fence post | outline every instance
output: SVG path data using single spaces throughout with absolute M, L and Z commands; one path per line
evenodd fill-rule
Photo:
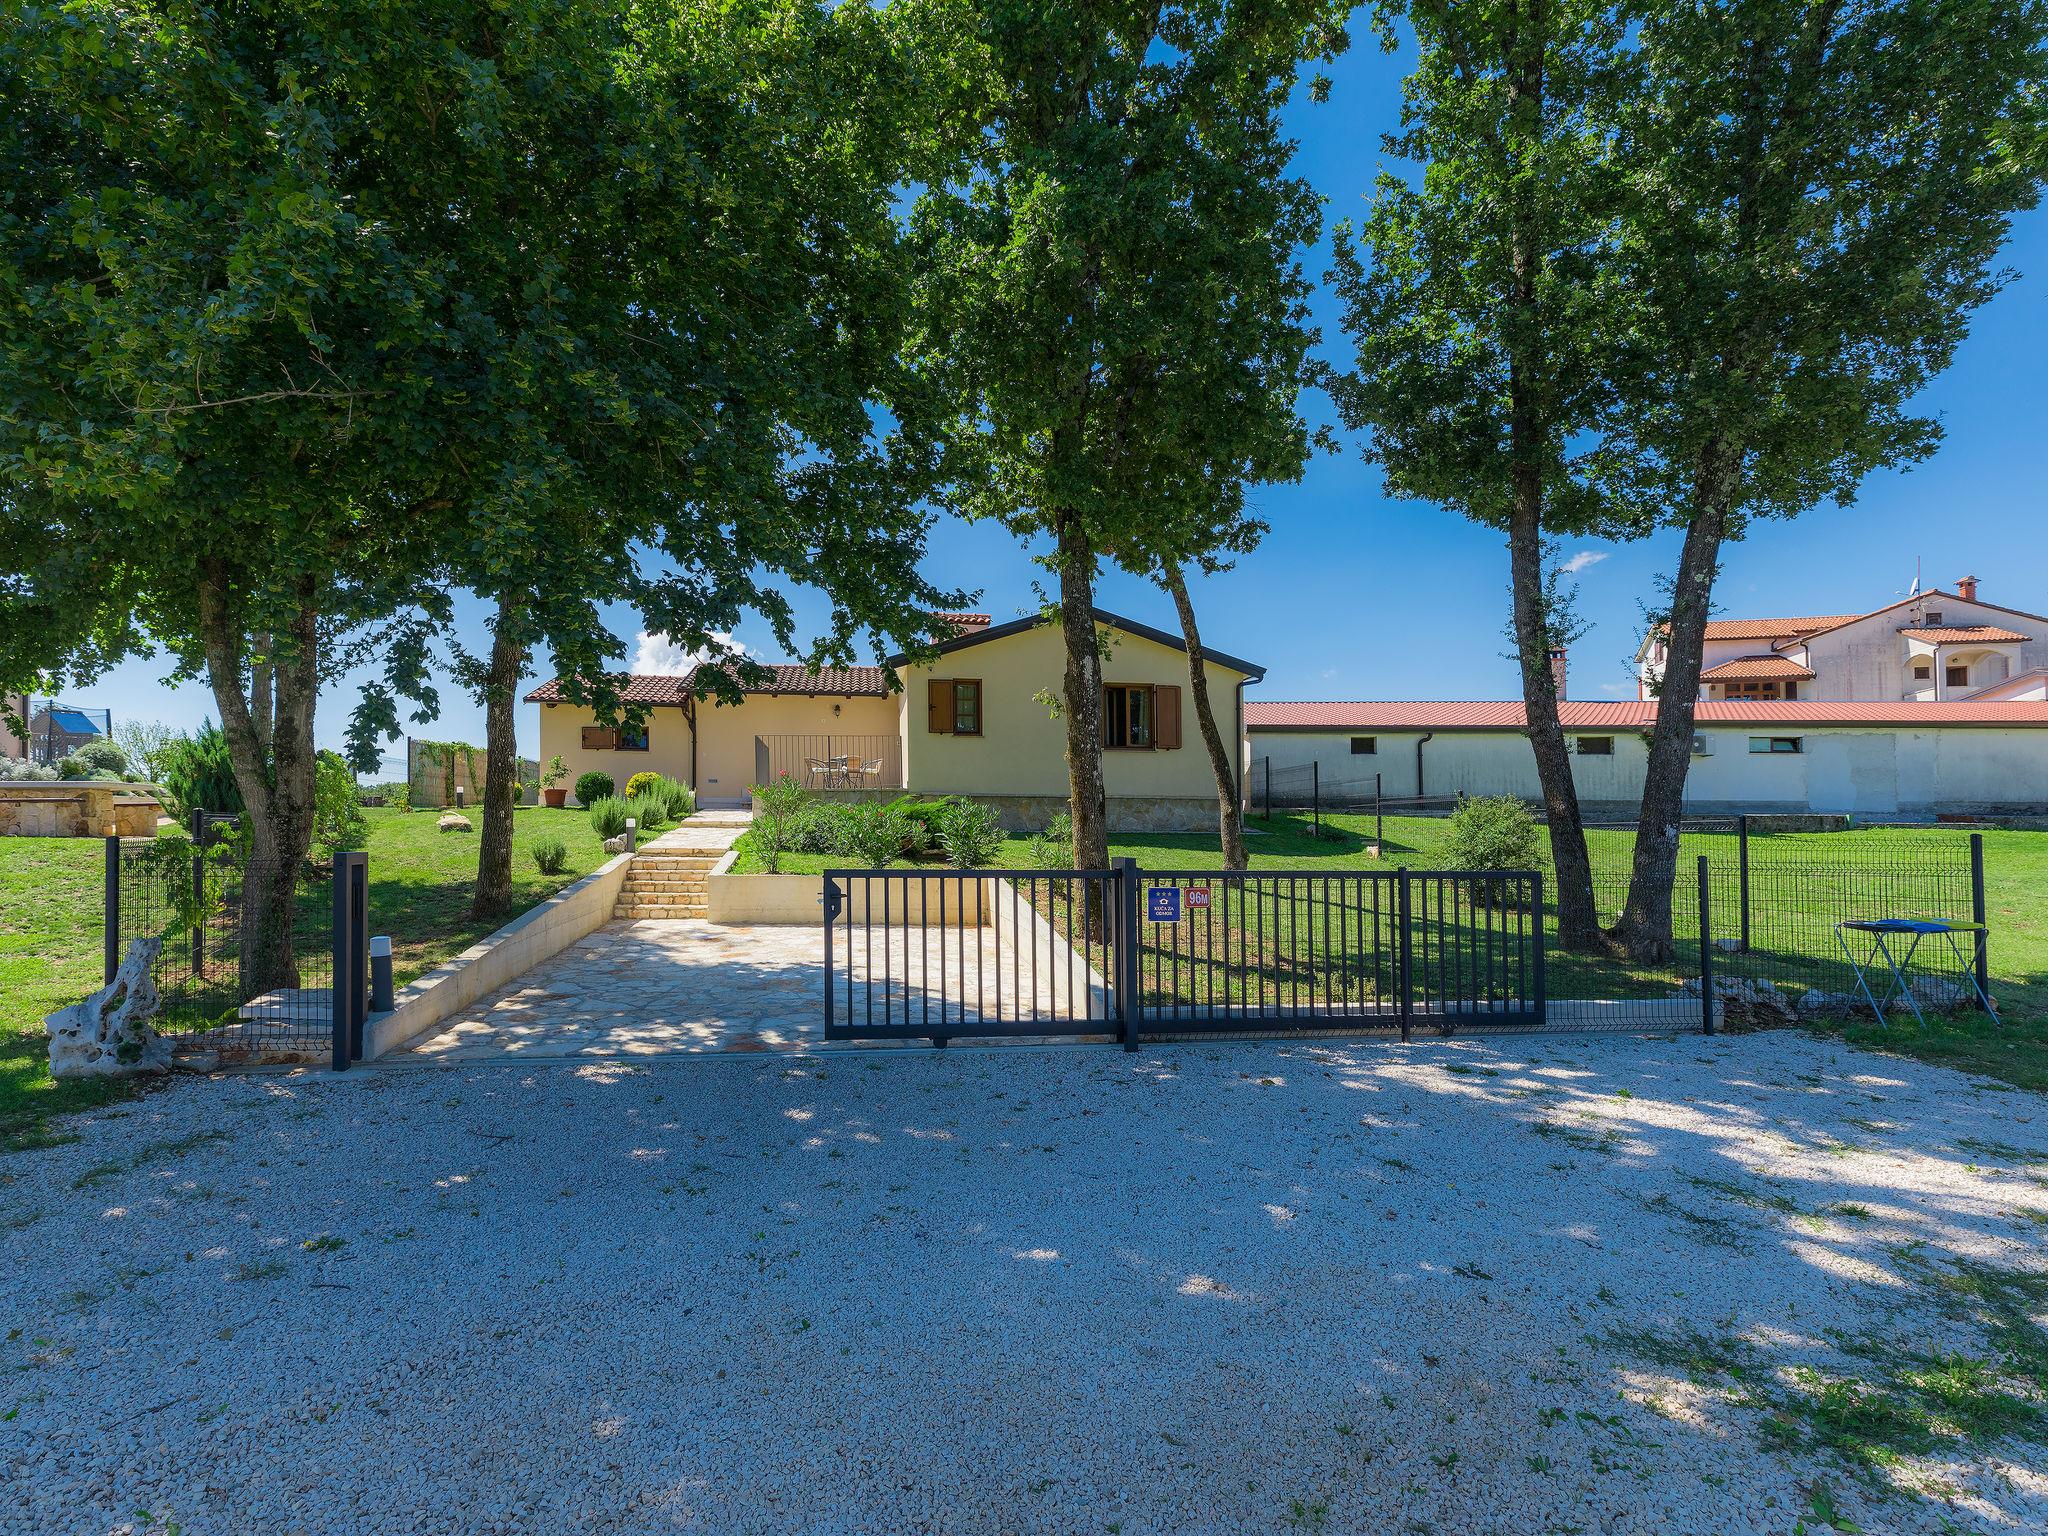
M 1740 948 L 1745 954 L 1751 949 L 1751 910 L 1749 842 L 1749 818 L 1747 814 L 1738 814 L 1737 819 L 1739 873 L 1740 929 Z
M 1701 994 L 1702 1000 L 1703 1032 L 1708 1035 L 1715 1034 L 1715 1004 L 1713 980 L 1712 943 L 1709 906 L 1710 892 L 1709 858 L 1703 854 L 1697 861 Z
M 331 944 L 331 983 L 332 1069 L 343 1072 L 360 1055 L 362 1040 L 362 1010 L 365 1000 L 366 853 L 335 852 L 332 864 Z
M 1271 760 L 1269 754 L 1265 758 L 1263 819 L 1270 822 L 1272 810 L 1271 785 Z
M 103 985 L 112 985 L 119 966 L 121 846 L 119 836 L 106 836 L 104 840 L 104 888 Z
M 1398 1014 L 1401 1037 L 1404 1042 L 1411 1041 L 1413 1018 L 1413 962 L 1410 914 L 1410 871 L 1404 867 L 1398 871 L 1396 886 L 1397 895 L 1396 910 L 1399 933 L 1397 969 L 1399 994 Z
M 1970 861 L 1973 921 L 1977 924 L 1974 959 L 1976 979 L 1981 999 L 1989 997 L 1987 906 L 1984 867 L 1983 834 L 1974 832 L 1970 836 Z
M 1384 849 L 1382 796 L 1382 773 L 1375 772 L 1375 843 Z
M 1536 1021 L 1539 1027 L 1547 1024 L 1547 1008 L 1546 941 L 1545 929 L 1546 901 L 1543 875 L 1539 869 L 1533 876 L 1534 887 L 1533 928 Z
M 367 903 L 367 853 L 358 852 L 351 855 L 349 874 L 349 919 L 352 962 L 348 977 L 351 1055 L 353 1061 L 363 1057 L 368 1010 L 369 977 Z
M 1311 763 L 1312 773 L 1312 835 L 1320 837 L 1320 807 L 1319 758 Z
M 1116 1000 L 1121 1042 L 1126 1053 L 1138 1050 L 1140 1012 L 1137 995 L 1139 934 L 1140 874 L 1135 858 L 1126 856 L 1115 859 L 1117 908 L 1116 937 Z
M 205 891 L 204 856 L 207 826 L 206 812 L 203 807 L 195 807 L 192 814 L 194 851 L 192 866 L 192 892 L 195 913 L 202 911 Z M 204 920 L 194 922 L 191 940 L 191 964 L 194 980 L 204 982 Z

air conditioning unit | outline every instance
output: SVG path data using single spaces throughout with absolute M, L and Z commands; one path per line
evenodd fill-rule
M 1707 736 L 1703 733 L 1694 733 L 1692 740 L 1691 753 L 1695 756 L 1711 755 L 1711 750 Z

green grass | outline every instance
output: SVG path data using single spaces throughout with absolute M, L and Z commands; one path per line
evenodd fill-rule
M 39 1145 L 64 1136 L 50 1117 L 106 1104 L 135 1091 L 123 1080 L 50 1079 L 42 1020 L 51 1012 L 91 993 L 101 984 L 103 845 L 98 839 L 0 838 L 0 1150 Z M 500 925 L 469 917 L 478 842 L 476 833 L 440 833 L 435 813 L 369 808 L 370 931 L 393 936 L 395 977 L 401 984 L 453 956 Z M 513 886 L 515 912 L 525 910 L 604 862 L 600 840 L 581 811 L 520 808 L 515 823 Z M 552 835 L 568 847 L 568 864 L 558 876 L 541 875 L 530 856 L 534 843 Z M 301 888 L 301 912 L 317 926 L 329 900 L 328 882 L 315 878 Z

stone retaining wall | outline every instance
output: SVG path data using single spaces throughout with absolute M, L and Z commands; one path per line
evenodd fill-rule
M 26 781 L 0 784 L 0 836 L 60 837 L 153 836 L 163 807 L 145 791 L 108 781 Z

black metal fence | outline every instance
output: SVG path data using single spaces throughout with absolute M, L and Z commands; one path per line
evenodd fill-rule
M 1122 859 L 1114 869 L 1051 872 L 834 870 L 824 875 L 825 1035 L 828 1040 L 1048 1036 L 1117 1038 L 1133 1049 L 1140 1036 L 1357 1031 L 1539 1026 L 1545 1007 L 1542 878 L 1534 873 L 1425 872 L 1394 869 L 1335 873 L 1148 871 Z
M 105 840 L 103 975 L 110 983 L 135 939 L 162 941 L 150 971 L 162 1001 L 154 1027 L 178 1040 L 180 1052 L 217 1054 L 226 1063 L 318 1059 L 329 1054 L 337 1038 L 348 1040 L 350 1059 L 360 1057 L 363 1010 L 346 1008 L 363 983 L 343 990 L 344 1010 L 335 1008 L 336 955 L 352 944 L 353 972 L 344 964 L 344 977 L 362 971 L 367 901 L 362 854 L 338 854 L 335 869 L 352 869 L 353 879 L 336 887 L 333 876 L 303 878 L 291 916 L 288 971 L 265 986 L 243 972 L 244 863 L 231 837 L 232 818 L 197 814 L 191 839 Z

